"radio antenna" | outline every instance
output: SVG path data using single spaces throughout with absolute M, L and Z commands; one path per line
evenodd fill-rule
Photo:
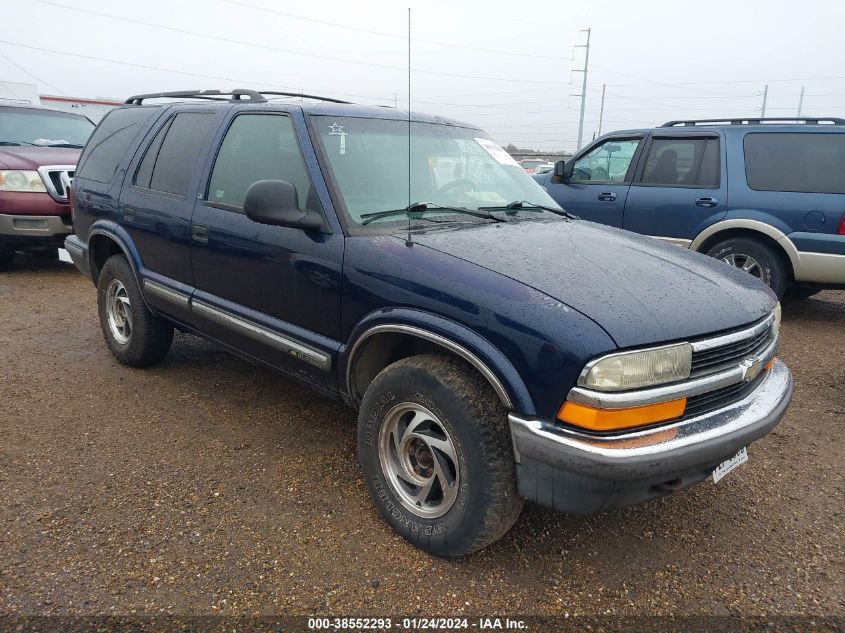
M 411 222 L 411 212 L 410 210 L 412 202 L 411 197 L 411 107 L 411 9 L 409 6 L 408 11 L 408 26 L 407 30 L 408 36 L 408 122 L 408 205 L 407 210 L 408 222 L 406 246 L 412 246 Z

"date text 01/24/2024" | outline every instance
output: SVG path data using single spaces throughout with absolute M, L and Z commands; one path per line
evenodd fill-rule
M 388 618 L 366 618 L 345 617 L 341 618 L 308 618 L 308 630 L 388 630 L 394 628 L 402 630 L 465 630 L 469 629 L 490 630 L 521 630 L 526 628 L 526 623 L 522 620 L 509 618 L 483 617 L 473 621 L 468 618 L 422 617 L 408 617 L 396 619 Z

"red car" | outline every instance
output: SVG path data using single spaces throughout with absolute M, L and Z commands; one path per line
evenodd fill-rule
M 55 257 L 66 236 L 72 232 L 70 209 L 68 202 L 69 185 L 81 150 L 94 128 L 94 124 L 84 116 L 32 106 L 0 105 L 0 269 L 10 267 L 17 251 L 35 251 Z

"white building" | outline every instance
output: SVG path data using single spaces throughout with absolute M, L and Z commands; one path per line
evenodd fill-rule
M 94 99 L 80 98 L 67 96 L 39 95 L 36 84 L 21 83 L 0 81 L 0 104 L 4 103 L 27 104 L 45 107 L 84 115 L 96 123 L 110 110 L 123 104 L 120 100 L 98 98 Z

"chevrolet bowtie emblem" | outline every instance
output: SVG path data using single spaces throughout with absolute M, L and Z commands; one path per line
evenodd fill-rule
M 743 372 L 742 377 L 743 381 L 750 381 L 757 377 L 763 366 L 763 360 L 759 358 L 751 358 L 743 361 L 740 365 Z

